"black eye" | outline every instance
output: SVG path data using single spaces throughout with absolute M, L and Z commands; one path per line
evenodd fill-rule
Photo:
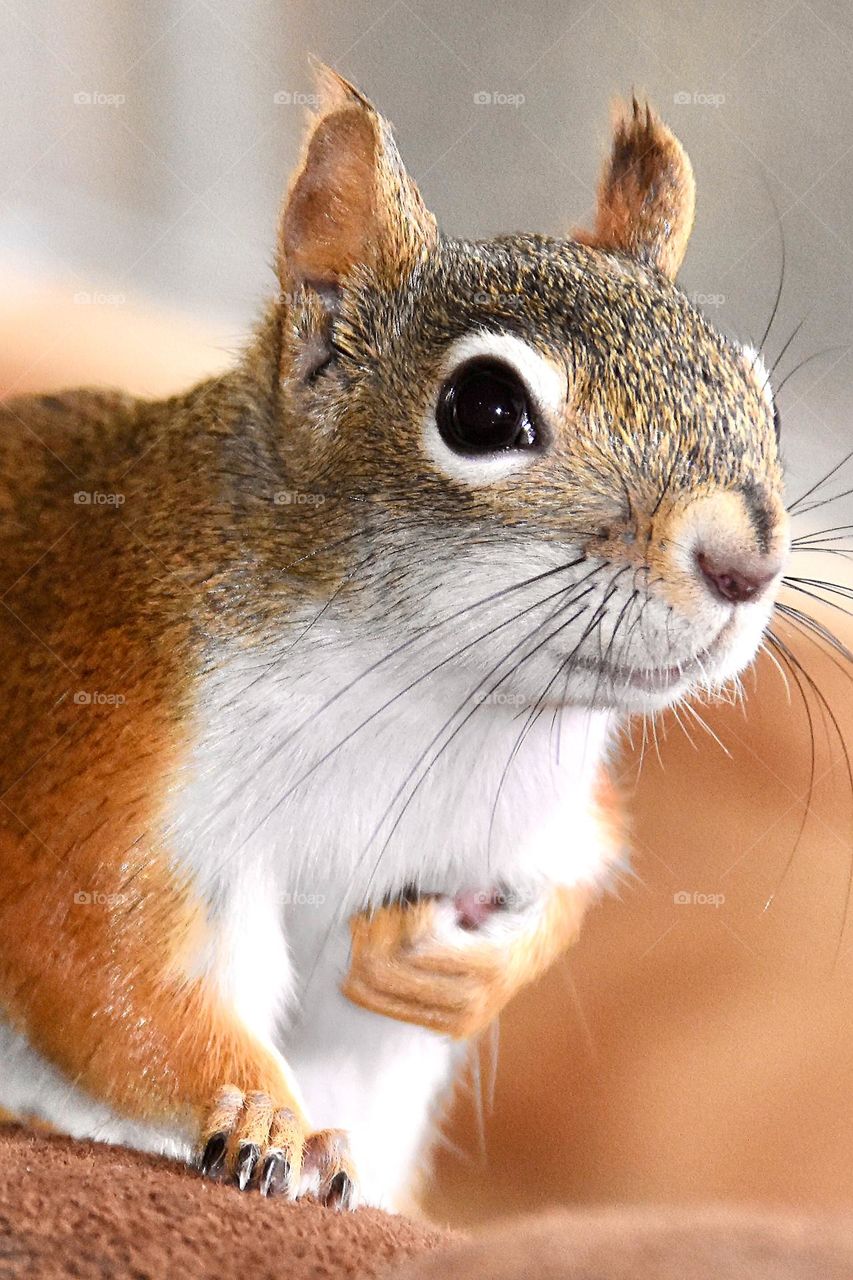
M 439 396 L 436 414 L 438 428 L 444 442 L 456 452 L 473 455 L 518 449 L 528 449 L 537 445 L 538 439 L 535 417 L 524 385 L 512 369 L 499 361 L 487 358 L 478 358 L 467 362 L 456 369 L 443 386 Z
M 781 418 L 779 409 L 777 404 L 774 403 L 774 428 L 777 441 L 779 441 L 781 434 Z

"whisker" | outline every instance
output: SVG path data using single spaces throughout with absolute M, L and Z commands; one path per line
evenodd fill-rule
M 853 560 L 853 548 L 831 547 L 816 543 L 815 544 L 804 546 L 796 546 L 792 548 L 792 553 L 806 553 L 838 556 L 846 560 Z
M 491 593 L 472 604 L 455 611 L 447 617 L 425 626 L 398 644 L 331 695 L 309 716 L 277 742 L 256 764 L 254 771 L 255 776 L 278 758 L 286 747 L 317 718 L 364 680 L 384 665 L 410 648 L 419 641 L 443 627 L 520 590 L 567 571 L 585 562 L 586 556 L 582 555 L 573 560 Z M 476 643 L 492 634 L 498 628 L 491 629 L 438 664 L 401 691 L 406 692 Z M 238 799 L 244 784 L 238 784 L 220 803 L 210 816 L 209 821 L 213 820 Z M 271 810 L 252 831 L 250 836 L 273 814 Z M 401 695 L 396 695 L 374 714 L 378 714 Z M 359 729 L 371 721 L 375 715 L 360 724 Z M 333 751 L 348 741 L 349 736 L 336 746 Z M 287 791 L 280 802 L 287 798 Z M 244 841 L 236 852 L 244 846 Z
M 675 720 L 681 729 L 694 751 L 698 751 L 699 747 L 683 722 L 679 713 L 680 707 L 676 702 L 670 709 Z M 683 708 L 687 705 L 683 702 L 679 705 Z
M 825 348 L 806 357 L 800 361 L 785 376 L 774 389 L 774 395 L 778 398 L 786 384 L 795 374 L 808 365 L 818 359 L 829 354 L 840 351 L 847 352 L 851 348 L 840 345 L 836 345 Z
M 809 615 L 792 607 L 779 604 L 777 608 L 779 613 L 797 630 L 803 633 L 815 645 L 820 639 L 829 647 L 821 650 L 824 655 L 840 672 L 848 680 L 853 680 L 853 672 L 843 665 L 836 654 L 840 653 L 849 663 L 846 647 L 831 631 Z
M 589 606 L 584 606 L 537 643 L 532 651 L 526 654 L 497 680 L 466 714 L 441 745 L 416 782 L 402 806 L 389 831 L 367 883 L 366 893 L 375 878 L 382 858 L 408 809 L 433 767 L 462 729 L 498 688 L 518 670 L 521 665 L 535 655 L 551 640 L 585 612 Z M 424 749 L 397 789 L 370 837 L 364 850 L 365 854 L 378 835 L 394 807 L 431 750 L 451 725 L 458 714 L 513 653 L 541 633 L 542 627 L 567 608 L 571 607 L 595 589 L 594 585 L 555 610 L 543 624 L 539 624 L 493 666 L 466 697 L 459 708 L 446 720 Z
M 561 664 L 556 674 L 548 683 L 534 705 L 511 750 L 501 775 L 491 809 L 490 821 L 487 839 L 487 851 L 491 850 L 491 844 L 499 800 L 511 767 L 530 731 L 541 713 L 543 703 L 553 685 L 565 669 L 570 674 L 572 661 L 583 644 L 591 633 L 594 627 L 598 627 L 600 632 L 600 623 L 606 611 L 606 605 L 616 590 L 616 582 L 631 566 L 625 566 L 612 576 L 607 591 L 590 623 L 573 651 Z M 615 624 L 607 652 L 601 661 L 606 661 L 612 647 L 620 621 L 629 605 L 638 593 L 636 592 L 626 602 Z M 600 678 L 591 701 L 594 706 Z
M 791 695 L 790 686 L 786 672 L 776 657 L 770 646 L 763 640 L 760 646 L 760 652 L 763 652 L 774 665 L 781 678 L 786 691 L 787 701 L 791 705 Z
M 796 592 L 825 606 L 833 609 L 848 617 L 853 616 L 852 612 L 836 601 L 822 596 L 802 585 L 790 581 L 786 583 L 788 589 Z M 847 646 L 830 632 L 827 632 L 833 646 L 849 660 L 853 661 L 853 655 Z M 778 606 L 781 611 L 790 610 L 797 612 L 795 606 L 779 602 Z M 840 589 L 828 586 L 823 589 L 837 592 L 845 599 L 852 599 Z M 824 626 L 809 615 L 804 615 L 816 626 Z
M 781 251 L 780 276 L 770 316 L 762 338 L 756 347 L 756 359 L 758 354 L 765 346 L 777 315 L 783 293 L 786 267 L 786 248 L 783 223 L 771 192 L 770 194 L 777 214 L 777 225 L 780 231 Z
M 820 479 L 816 482 L 787 507 L 790 514 L 798 511 L 803 502 L 825 484 L 845 466 L 847 462 L 853 459 L 853 450 L 851 450 Z
M 353 874 L 354 879 L 370 849 L 398 800 L 432 748 L 464 707 L 512 655 L 537 636 L 548 623 L 596 589 L 594 583 L 582 592 L 559 604 L 501 658 L 466 696 L 462 703 L 444 723 L 426 746 L 396 791 L 359 855 Z M 414 797 L 437 760 L 464 726 L 503 682 L 555 635 L 586 611 L 586 605 L 536 645 L 531 653 L 526 654 L 496 681 L 456 727 L 429 763 L 407 798 L 388 834 L 368 879 L 363 895 L 366 903 L 369 899 L 369 891 L 377 873 L 386 849 Z M 335 928 L 339 924 L 345 910 L 345 903 L 331 920 L 311 971 L 312 977 Z M 594 568 L 579 581 L 585 581 L 603 571 L 607 564 Z M 572 583 L 557 594 L 568 595 L 575 590 L 579 583 Z
M 682 705 L 684 710 L 693 717 L 699 725 L 731 760 L 732 754 L 716 733 L 701 715 L 696 707 L 686 700 Z
M 792 543 L 792 549 L 800 549 L 809 550 L 832 543 L 847 541 L 853 536 L 852 532 L 840 532 L 846 528 L 853 530 L 853 526 L 838 526 L 837 530 L 830 530 L 814 535 L 814 538 L 806 535 Z M 818 537 L 824 539 L 820 544 L 814 540 Z M 826 536 L 833 532 L 836 536 Z
M 647 724 L 648 718 L 645 711 L 642 716 L 642 734 L 639 757 L 637 768 L 636 781 L 638 782 L 641 775 L 642 767 L 646 756 L 648 736 Z
M 851 794 L 853 797 L 853 765 L 844 735 L 835 712 L 824 694 L 815 681 L 788 647 L 779 639 L 778 635 L 773 634 L 773 639 L 777 646 L 781 646 L 789 663 L 794 665 L 812 690 L 822 711 L 828 718 L 837 738 L 843 757 Z M 849 864 L 844 909 L 836 949 L 837 960 L 848 922 L 853 894 L 853 858 Z M 783 605 L 780 611 L 787 617 L 789 622 L 823 653 L 820 642 L 823 638 L 819 631 L 816 636 L 810 628 L 804 625 L 802 619 L 792 618 L 785 611 L 787 607 Z M 812 789 L 814 772 L 814 735 L 812 730 Z M 810 808 L 812 793 L 810 789 L 808 803 Z
M 768 372 L 763 389 L 768 385 L 776 369 L 793 342 L 803 327 L 806 321 L 809 317 L 807 313 L 795 327 L 791 334 L 782 347 Z
M 813 502 L 799 510 L 798 514 L 804 515 L 819 509 L 825 506 L 840 500 L 853 494 L 853 487 L 829 496 L 820 500 Z
M 771 908 L 789 872 L 801 842 L 810 813 L 814 787 L 816 763 L 816 750 L 814 724 L 811 709 L 800 676 L 797 663 L 787 646 L 769 627 L 767 633 L 767 643 L 775 649 L 788 667 L 800 695 L 806 715 L 809 729 L 810 754 L 809 781 L 804 809 L 794 842 L 776 886 L 766 901 L 764 907 L 765 913 Z

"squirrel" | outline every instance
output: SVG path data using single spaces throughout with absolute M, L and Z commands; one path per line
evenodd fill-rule
M 243 355 L 228 372 L 156 403 L 101 389 L 17 398 L 0 409 L 0 704 L 0 1107 L 64 1131 L 173 1155 L 243 1190 L 394 1207 L 428 1152 L 431 1129 L 465 1046 L 566 949 L 626 856 L 623 813 L 607 764 L 631 715 L 654 714 L 696 690 L 719 691 L 755 658 L 789 547 L 773 394 L 759 353 L 716 331 L 675 283 L 694 219 L 694 176 L 684 149 L 649 106 L 635 100 L 618 110 L 592 228 L 561 238 L 519 233 L 476 243 L 442 236 L 401 161 L 388 124 L 356 87 L 320 68 L 321 98 L 282 209 L 276 259 L 278 289 Z

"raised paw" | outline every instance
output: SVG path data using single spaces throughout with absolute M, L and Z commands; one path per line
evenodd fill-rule
M 538 977 L 575 938 L 592 891 L 586 885 L 568 889 L 556 885 L 534 899 L 520 900 L 499 892 L 462 894 L 453 899 L 436 896 L 406 899 L 354 917 L 351 923 L 351 965 L 341 988 L 354 1004 L 389 1017 L 420 1025 L 459 1040 L 482 1033 L 521 987 Z
M 467 1038 L 483 1030 L 503 1008 L 511 991 L 509 939 L 482 936 L 463 919 L 452 901 L 434 898 L 389 905 L 351 921 L 351 965 L 341 990 L 355 1004 L 396 1019 L 418 1024 L 455 1038 Z
M 202 1136 L 200 1166 L 206 1176 L 233 1183 L 241 1190 L 256 1189 L 264 1196 L 283 1195 L 292 1200 L 308 1194 L 337 1209 L 355 1208 L 357 1199 L 357 1185 L 349 1153 L 346 1135 L 340 1130 L 309 1132 L 301 1117 L 290 1107 L 277 1107 L 268 1095 L 258 1092 L 244 1093 L 230 1085 L 220 1091 L 207 1119 Z

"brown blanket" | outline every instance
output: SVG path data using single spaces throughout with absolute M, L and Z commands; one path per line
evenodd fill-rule
M 39 1280 L 125 1278 L 129 1280 L 190 1280 L 213 1277 L 217 1280 L 329 1280 L 333 1277 L 374 1277 L 391 1263 L 449 1240 L 450 1235 L 369 1208 L 350 1214 L 331 1212 L 309 1202 L 292 1205 L 214 1184 L 182 1165 L 122 1149 L 34 1133 L 11 1125 L 0 1129 L 0 1276 Z
M 122 1149 L 39 1134 L 12 1125 L 0 1129 L 0 1278 L 162 1280 L 215 1276 L 217 1280 L 325 1280 L 381 1277 L 391 1280 L 587 1280 L 849 1280 L 853 1275 L 853 1219 L 685 1209 L 666 1210 L 616 1209 L 551 1213 L 490 1228 L 472 1240 L 369 1209 L 340 1214 L 309 1203 L 292 1205 L 210 1183 L 181 1165 Z

